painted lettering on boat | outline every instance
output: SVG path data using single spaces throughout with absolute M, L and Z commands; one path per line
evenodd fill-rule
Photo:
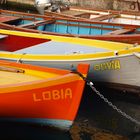
M 70 88 L 65 88 L 67 89 L 63 89 L 57 90 L 58 89 L 55 90 L 47 91 L 40 93 L 34 93 L 33 96 L 33 100 L 36 102 L 42 101 L 55 100 L 59 100 L 72 99 L 72 89 Z
M 120 61 L 118 60 L 111 60 L 113 61 L 103 62 L 105 63 L 95 64 L 94 66 L 94 70 L 97 71 L 110 70 L 117 70 L 121 68 Z

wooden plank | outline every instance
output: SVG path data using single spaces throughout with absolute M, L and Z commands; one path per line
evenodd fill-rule
M 113 18 L 119 17 L 119 14 L 111 14 L 107 15 L 103 15 L 95 18 L 92 18 L 92 20 L 99 21 L 101 21 Z
M 13 22 L 16 21 L 14 22 L 21 20 L 21 18 L 19 17 L 12 16 L 0 15 L 0 22 L 6 23 L 9 22 Z
M 0 66 L 0 71 L 5 71 L 18 73 L 24 73 L 25 71 L 21 69 L 13 68 L 2 66 Z
M 118 35 L 127 33 L 132 32 L 136 31 L 134 30 L 136 29 L 121 29 L 117 30 L 110 32 L 104 35 Z
M 50 19 L 52 20 L 42 20 L 36 21 L 26 24 L 19 25 L 16 27 L 28 28 L 32 28 L 43 25 L 53 23 L 56 21 L 54 20 Z

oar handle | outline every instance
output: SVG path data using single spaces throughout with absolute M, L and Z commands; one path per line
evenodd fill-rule
M 4 66 L 0 66 L 0 70 L 3 71 L 13 72 L 18 73 L 24 73 L 25 71 L 21 69 L 8 67 Z

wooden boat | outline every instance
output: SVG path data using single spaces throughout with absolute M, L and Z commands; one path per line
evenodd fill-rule
M 76 38 L 48 35 L 32 33 L 4 30 L 0 30 L 0 34 L 5 35 L 5 37 L 1 38 L 0 41 L 1 46 L 0 59 L 16 61 L 19 61 L 23 63 L 29 63 L 39 65 L 54 67 L 66 69 L 71 69 L 72 67 L 76 67 L 78 63 L 82 62 L 90 64 L 90 68 L 88 76 L 89 80 L 91 80 L 101 85 L 105 85 L 111 88 L 120 89 L 124 91 L 130 91 L 139 94 L 140 88 L 140 73 L 139 75 L 140 70 L 139 59 L 138 55 L 140 51 L 140 46 L 128 44 L 111 42 L 95 40 L 84 39 L 80 38 Z M 20 45 L 24 45 L 18 49 L 19 44 L 15 45 L 11 42 L 18 42 L 19 38 L 23 38 L 26 37 L 30 40 L 30 39 L 35 38 L 36 41 L 38 38 L 47 39 L 47 41 L 43 43 L 36 45 L 25 47 L 24 46 L 27 42 L 23 41 Z
M 54 35 L 63 36 L 67 36 L 83 38 L 106 40 L 113 41 L 136 44 L 134 43 L 140 43 L 139 36 L 140 38 L 139 32 L 140 26 L 134 25 L 124 25 L 111 23 L 87 21 L 73 19 L 73 20 L 69 18 L 69 19 L 60 18 L 55 16 L 54 17 L 31 14 L 26 13 L 9 11 L 1 10 L 0 24 L 0 28 L 5 29 L 15 30 L 22 31 L 38 33 Z M 8 18 L 10 17 L 9 16 L 13 17 L 14 16 L 13 20 Z M 8 16 L 5 20 L 2 18 L 6 16 Z M 14 18 L 16 17 L 17 19 Z M 38 29 L 36 30 L 33 29 Z
M 79 75 L 75 73 L 70 71 L 44 67 L 35 66 L 26 64 L 22 64 L 8 61 L 0 61 L 0 109 L 0 119 L 5 120 L 17 122 L 22 122 L 39 124 L 48 126 L 63 130 L 68 130 L 72 124 L 76 116 L 82 95 L 84 87 L 85 81 Z M 88 71 L 89 64 L 79 64 L 77 68 L 77 72 L 81 73 L 85 78 Z
M 53 13 L 56 15 L 60 17 L 66 17 L 64 18 L 68 17 L 80 19 L 87 20 L 100 21 L 105 22 L 118 23 L 123 24 L 136 25 L 140 25 L 140 14 L 137 12 L 131 12 L 133 11 L 129 12 L 124 11 L 108 10 L 98 10 L 90 8 L 74 7 L 70 7 L 69 10 L 62 11 L 61 13 Z M 52 12 L 49 12 L 45 11 L 46 15 L 50 14 L 51 16 Z
M 140 35 L 140 34 L 127 34 L 115 35 L 115 32 L 107 35 L 80 35 L 66 34 L 51 32 L 42 31 L 38 30 L 24 28 L 8 25 L 9 24 L 0 23 L 0 28 L 3 29 L 13 30 L 20 31 L 35 33 L 51 35 L 63 36 L 70 37 L 84 38 L 91 39 L 104 40 L 109 41 L 120 42 L 125 43 L 136 44 L 140 44 L 140 39 L 139 41 Z

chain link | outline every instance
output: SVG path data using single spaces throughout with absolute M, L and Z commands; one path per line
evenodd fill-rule
M 113 104 L 113 103 L 109 101 L 106 97 L 105 98 L 103 94 L 102 94 L 95 88 L 93 83 L 91 82 L 87 82 L 87 83 L 95 93 L 99 96 L 101 96 L 99 97 L 105 101 L 103 102 L 105 102 L 120 114 L 129 120 L 140 126 L 140 121 L 137 120 L 132 117 L 124 112 L 116 106 L 114 105 Z

